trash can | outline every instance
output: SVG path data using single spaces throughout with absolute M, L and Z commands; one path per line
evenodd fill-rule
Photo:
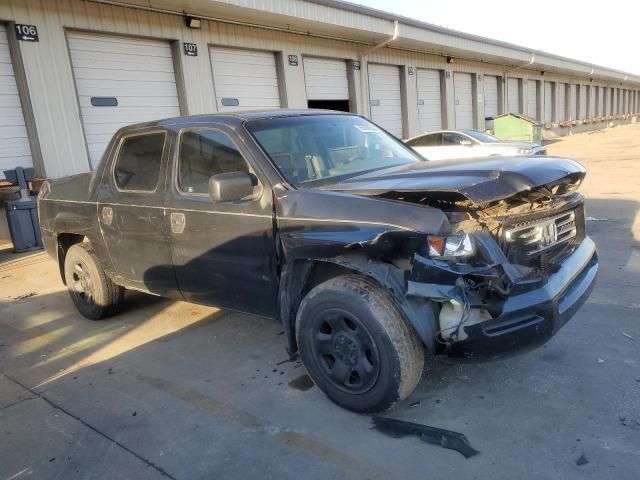
M 27 185 L 27 181 L 24 170 L 20 166 L 14 171 L 5 172 L 5 177 L 18 182 L 20 189 L 20 199 L 6 201 L 6 213 L 10 236 L 14 247 L 14 252 L 21 252 L 43 248 L 42 240 L 37 212 L 37 198 L 31 195 Z

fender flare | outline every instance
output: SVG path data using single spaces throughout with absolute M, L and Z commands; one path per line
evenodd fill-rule
M 364 275 L 372 279 L 385 288 L 390 290 L 405 318 L 412 326 L 424 345 L 432 351 L 436 352 L 436 334 L 438 330 L 438 308 L 435 302 L 423 298 L 406 295 L 407 290 L 405 276 L 403 271 L 391 264 L 380 261 L 371 261 L 363 252 L 316 259 L 302 259 L 285 264 L 280 278 L 279 293 L 279 317 L 282 323 L 287 340 L 287 351 L 292 358 L 298 350 L 295 328 L 297 310 L 304 296 L 310 289 L 308 285 L 315 267 L 320 264 L 331 264 L 344 270 Z

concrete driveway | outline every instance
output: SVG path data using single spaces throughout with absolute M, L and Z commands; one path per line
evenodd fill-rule
M 462 432 L 481 454 L 467 460 L 456 452 L 421 442 L 416 438 L 392 439 L 370 429 L 370 418 L 339 409 L 305 381 L 303 366 L 287 360 L 281 328 L 273 321 L 128 292 L 126 313 L 107 321 L 91 322 L 77 314 L 59 280 L 56 265 L 42 253 L 23 255 L 0 253 L 0 479 L 57 478 L 287 479 L 442 478 L 528 478 L 543 479 L 598 478 L 637 479 L 640 466 L 640 205 L 640 124 L 565 138 L 549 146 L 550 153 L 578 158 L 590 171 L 582 192 L 588 196 L 589 231 L 598 244 L 602 270 L 596 290 L 581 311 L 544 348 L 504 361 L 466 366 L 430 358 L 422 383 L 410 398 L 387 415 Z

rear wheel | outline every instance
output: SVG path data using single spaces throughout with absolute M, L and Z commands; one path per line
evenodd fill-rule
M 329 398 L 342 407 L 361 413 L 373 413 L 388 409 L 397 401 L 404 399 L 411 393 L 420 380 L 424 361 L 424 348 L 414 331 L 403 317 L 390 292 L 369 278 L 358 275 L 346 275 L 333 278 L 313 288 L 303 300 L 298 311 L 296 329 L 299 348 L 302 360 L 310 376 Z
M 70 247 L 66 254 L 64 267 L 67 286 L 71 298 L 79 312 L 84 316 L 92 320 L 97 320 L 117 314 L 120 310 L 124 299 L 124 288 L 113 283 L 103 270 L 95 253 L 88 243 L 79 243 Z

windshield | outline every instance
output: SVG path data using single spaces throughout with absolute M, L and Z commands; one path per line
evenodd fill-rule
M 361 117 L 346 115 L 311 115 L 303 116 L 276 118 L 249 121 L 245 125 L 285 178 L 294 185 L 298 186 L 313 183 L 332 183 L 367 172 L 412 163 L 418 163 L 424 161 L 397 139 Z
M 499 138 L 485 133 L 474 130 L 464 130 L 464 133 L 477 140 L 483 143 L 493 143 L 502 142 Z

